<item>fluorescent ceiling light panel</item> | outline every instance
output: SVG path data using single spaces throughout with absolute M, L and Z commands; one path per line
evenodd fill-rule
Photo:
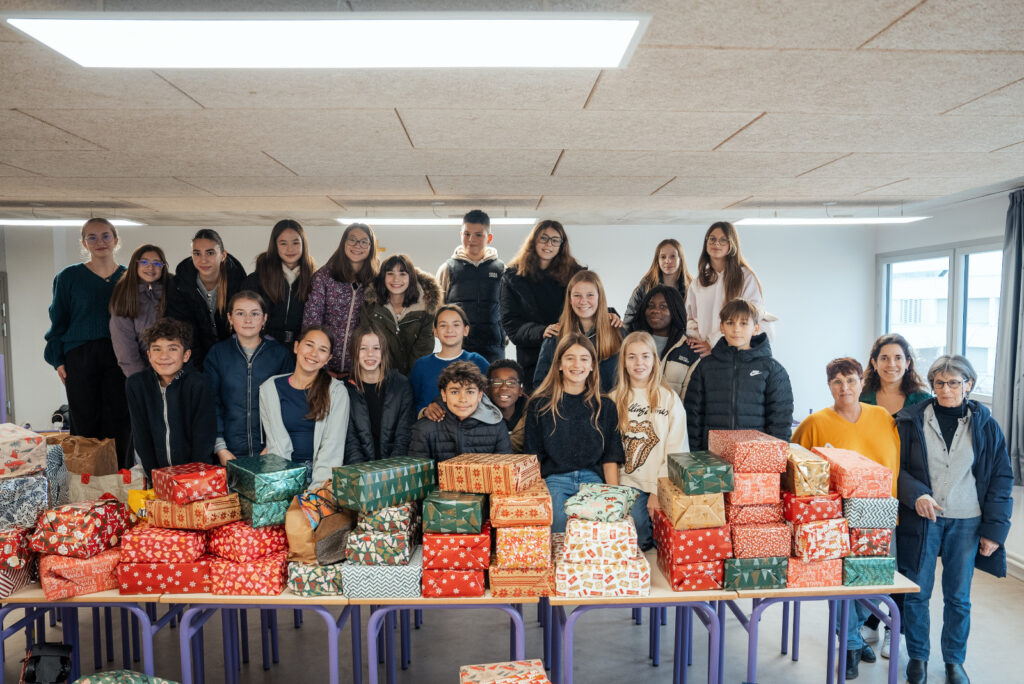
M 736 221 L 734 225 L 785 226 L 818 225 L 871 225 L 904 224 L 916 222 L 930 218 L 926 216 L 906 216 L 904 217 L 870 217 L 814 218 L 746 218 Z
M 54 227 L 82 227 L 89 218 L 67 219 L 26 219 L 0 218 L 0 226 L 18 227 L 27 226 Z M 130 220 L 117 219 L 113 219 L 109 222 L 116 227 L 129 227 L 142 226 L 146 224 Z
M 459 218 L 382 218 L 365 217 L 361 218 L 338 218 L 334 220 L 343 225 L 354 223 L 365 223 L 374 227 L 381 226 L 461 226 L 463 221 Z M 492 218 L 490 224 L 495 225 L 532 225 L 536 222 L 536 218 Z
M 201 17 L 148 13 L 88 13 L 41 17 L 8 17 L 8 23 L 84 67 L 139 68 L 335 68 L 617 68 L 626 64 L 649 19 L 649 15 L 594 13 L 372 13 L 312 15 L 264 14 L 205 14 Z

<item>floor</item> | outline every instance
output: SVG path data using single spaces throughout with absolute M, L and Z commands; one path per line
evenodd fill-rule
M 425 611 L 423 627 L 412 632 L 412 665 L 408 671 L 399 671 L 398 682 L 409 684 L 452 684 L 457 681 L 459 665 L 508 660 L 508 620 L 496 611 Z M 647 684 L 672 681 L 672 619 L 662 633 L 661 665 L 653 668 L 646 656 L 648 647 L 647 611 L 643 628 L 632 625 L 628 608 L 593 612 L 582 619 L 577 634 L 575 676 L 579 684 L 622 683 L 641 673 Z M 1024 632 L 1024 583 L 1013 578 L 999 580 L 978 572 L 974 581 L 971 637 L 966 668 L 975 683 L 1024 681 L 1016 657 L 1005 657 L 1020 648 L 1020 634 Z M 293 629 L 291 613 L 280 612 L 280 663 L 267 671 L 262 670 L 258 630 L 259 615 L 250 610 L 251 662 L 242 666 L 242 682 L 293 684 L 298 670 L 303 682 L 326 682 L 324 628 L 319 618 L 310 613 L 300 629 Z M 780 608 L 770 608 L 762 620 L 758 676 L 761 683 L 818 684 L 824 680 L 825 660 L 823 637 L 828 614 L 824 602 L 804 604 L 799 663 L 779 654 L 781 627 Z M 726 616 L 725 682 L 743 682 L 746 665 L 746 634 L 733 616 Z M 156 673 L 177 681 L 180 675 L 176 630 L 164 630 L 156 636 Z M 223 681 L 219 618 L 214 617 L 207 632 L 207 682 Z M 931 682 L 944 682 L 938 627 L 942 596 L 933 597 L 932 661 L 929 670 Z M 7 641 L 4 671 L 7 682 L 18 682 L 24 645 L 21 635 Z M 690 670 L 691 682 L 706 678 L 706 631 L 696 630 L 694 662 Z M 541 631 L 532 608 L 527 607 L 527 658 L 541 656 Z M 858 683 L 886 682 L 887 661 L 880 658 L 876 664 L 862 664 Z M 347 629 L 341 640 L 341 682 L 351 682 L 350 640 Z M 91 644 L 89 610 L 81 611 L 82 641 Z M 91 646 L 83 659 L 83 672 L 93 671 Z M 122 667 L 119 646 L 116 657 L 106 668 Z M 906 660 L 905 649 L 901 658 L 901 682 Z M 115 645 L 120 643 L 115 619 Z

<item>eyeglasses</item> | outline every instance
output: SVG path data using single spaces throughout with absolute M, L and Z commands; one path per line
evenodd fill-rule
M 363 238 L 362 239 L 356 238 L 349 238 L 345 241 L 349 246 L 361 248 L 369 248 L 371 244 L 371 240 Z
M 956 390 L 960 388 L 963 384 L 963 380 L 949 380 L 951 381 L 934 380 L 933 385 L 934 389 L 939 390 L 944 389 L 942 388 L 947 387 L 951 390 Z
M 95 244 L 100 241 L 105 242 L 110 242 L 114 240 L 114 236 L 109 233 L 104 233 L 101 235 L 91 234 L 86 237 L 85 241 L 91 244 Z
M 144 258 L 138 260 L 138 264 L 142 266 L 152 266 L 157 269 L 161 268 L 165 266 L 164 262 L 157 260 L 152 261 Z
M 537 237 L 537 242 L 543 244 L 549 244 L 556 247 L 560 246 L 562 243 L 562 238 L 558 236 L 553 236 L 541 235 Z
M 490 385 L 494 388 L 501 388 L 502 386 L 506 386 L 512 389 L 518 388 L 521 384 L 519 380 L 515 379 L 508 379 L 504 380 L 491 380 Z
M 727 246 L 731 243 L 728 237 L 718 238 L 712 236 L 707 238 L 707 243 L 711 245 L 718 245 Z

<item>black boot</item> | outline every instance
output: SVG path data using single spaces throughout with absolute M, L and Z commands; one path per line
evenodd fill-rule
M 847 651 L 846 666 L 846 680 L 851 680 L 856 679 L 859 675 L 859 663 L 861 659 L 861 650 L 859 649 Z
M 875 663 L 877 659 L 876 655 L 871 647 L 865 644 L 861 650 L 861 660 L 866 663 Z
M 927 661 L 910 658 L 906 671 L 908 684 L 926 684 L 927 680 Z
M 955 664 L 945 663 L 946 679 L 947 684 L 969 684 L 970 680 L 961 664 Z

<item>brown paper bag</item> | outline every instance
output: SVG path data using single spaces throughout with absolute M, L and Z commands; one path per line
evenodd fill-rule
M 78 436 L 68 436 L 61 443 L 64 454 L 64 463 L 69 473 L 90 474 L 96 476 L 112 475 L 118 473 L 118 460 L 114 440 L 109 438 L 103 439 L 89 438 Z
M 314 542 L 314 531 L 306 514 L 302 509 L 297 496 L 293 498 L 286 514 L 285 527 L 289 547 L 288 560 L 301 563 L 316 564 L 317 560 Z

